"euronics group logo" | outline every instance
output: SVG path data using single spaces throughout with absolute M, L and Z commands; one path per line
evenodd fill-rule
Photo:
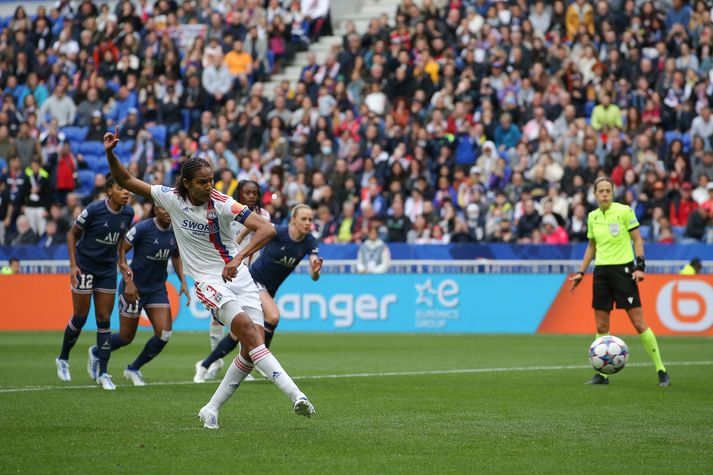
M 460 301 L 460 289 L 458 283 L 452 279 L 445 279 L 439 282 L 433 282 L 430 277 L 423 283 L 414 285 L 417 295 L 415 303 L 416 305 L 415 315 L 417 328 L 445 328 L 450 320 L 458 320 L 460 317 L 459 305 Z
M 677 279 L 665 284 L 658 293 L 656 307 L 661 323 L 671 330 L 681 332 L 704 332 L 713 326 L 713 288 L 706 282 L 701 280 Z

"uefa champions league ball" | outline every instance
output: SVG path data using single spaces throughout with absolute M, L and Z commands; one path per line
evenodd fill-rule
M 606 335 L 596 339 L 590 346 L 589 351 L 589 359 L 593 368 L 600 373 L 608 375 L 616 373 L 622 370 L 625 366 L 627 362 L 629 354 L 628 348 L 624 341 L 615 336 Z

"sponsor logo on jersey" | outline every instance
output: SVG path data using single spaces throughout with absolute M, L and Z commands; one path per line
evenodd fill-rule
M 214 233 L 218 232 L 218 227 L 217 223 L 198 223 L 188 219 L 184 219 L 181 223 L 180 227 L 186 230 L 198 233 Z

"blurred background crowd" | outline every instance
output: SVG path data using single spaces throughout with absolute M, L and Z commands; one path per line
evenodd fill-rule
M 263 83 L 331 29 L 328 0 L 120 1 L 112 8 L 99 2 L 59 0 L 53 8 L 28 12 L 20 5 L 11 17 L 0 19 L 0 244 L 62 244 L 66 230 L 85 204 L 102 197 L 107 167 L 100 139 L 107 128 L 120 127 L 119 156 L 132 173 L 151 183 L 173 185 L 182 161 L 197 155 L 214 165 L 216 188 L 232 196 L 240 180 L 253 179 L 261 185 L 261 204 L 278 224 L 287 220 L 289 207 L 304 202 L 316 209 L 314 234 L 325 243 L 377 241 L 421 243 L 484 242 L 563 244 L 587 240 L 587 214 L 596 205 L 590 184 L 600 175 L 612 176 L 617 200 L 633 206 L 646 241 L 664 243 L 713 242 L 708 224 L 713 216 L 713 21 L 710 1 L 657 1 L 403 0 L 393 15 L 374 18 L 363 32 L 347 23 L 343 42 L 319 64 L 311 54 L 298 80 L 266 91 Z M 141 202 L 133 202 L 138 220 L 144 213 Z

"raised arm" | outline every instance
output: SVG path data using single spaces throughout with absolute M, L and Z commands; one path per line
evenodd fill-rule
M 114 149 L 119 141 L 119 127 L 117 126 L 114 133 L 108 132 L 105 134 L 103 140 L 108 164 L 112 175 L 121 187 L 131 192 L 142 196 L 146 198 L 151 198 L 151 186 L 147 183 L 137 178 L 132 176 L 120 162 L 114 153 Z

